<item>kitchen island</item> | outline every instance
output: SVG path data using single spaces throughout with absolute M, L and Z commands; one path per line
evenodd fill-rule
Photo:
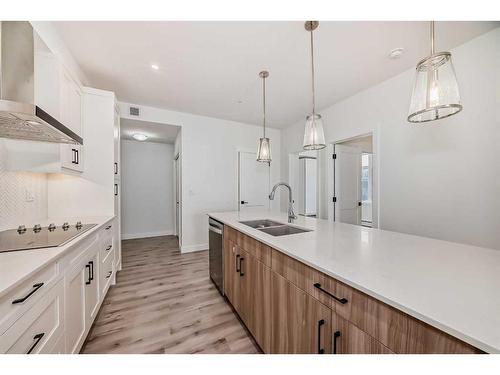
M 320 352 L 470 353 L 479 352 L 500 353 L 500 251 L 416 236 L 311 218 L 299 217 L 292 225 L 309 229 L 309 232 L 276 237 L 240 223 L 247 220 L 268 219 L 286 223 L 287 215 L 263 211 L 247 213 L 234 212 L 210 213 L 209 216 L 225 224 L 224 255 L 226 296 L 265 352 Z M 324 312 L 326 318 L 318 319 L 307 333 L 299 332 L 292 322 L 304 323 L 309 315 L 321 317 Z M 342 333 L 335 325 L 349 332 L 349 336 Z M 266 318 L 269 326 L 259 327 Z M 249 292 L 245 292 L 243 285 L 248 284 Z M 298 344 L 301 340 L 308 342 L 304 345 Z M 292 311 L 297 307 L 305 311 Z

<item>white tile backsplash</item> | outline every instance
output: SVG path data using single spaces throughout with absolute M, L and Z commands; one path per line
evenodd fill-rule
M 15 228 L 22 223 L 27 226 L 32 226 L 38 222 L 46 220 L 48 211 L 47 202 L 47 175 L 42 173 L 14 172 L 6 170 L 6 152 L 0 139 L 0 230 Z

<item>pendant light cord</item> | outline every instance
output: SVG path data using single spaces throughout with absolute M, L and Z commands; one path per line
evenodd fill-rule
M 315 79 L 314 58 L 314 49 L 313 34 L 313 30 L 311 30 L 310 33 L 311 56 L 311 61 L 312 81 L 312 113 L 314 119 L 315 113 Z
M 266 77 L 263 77 L 263 137 L 266 138 Z
M 430 24 L 430 29 L 431 47 L 431 54 L 432 56 L 435 52 L 435 44 L 434 27 L 434 21 L 431 21 Z

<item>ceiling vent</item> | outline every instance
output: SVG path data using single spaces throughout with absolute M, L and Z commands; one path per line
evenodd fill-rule
M 139 107 L 130 107 L 129 110 L 129 114 L 132 116 L 140 116 L 140 111 Z

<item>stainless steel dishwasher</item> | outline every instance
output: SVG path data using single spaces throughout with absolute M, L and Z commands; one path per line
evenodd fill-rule
M 224 295 L 224 277 L 223 273 L 224 255 L 223 247 L 224 241 L 223 242 L 224 225 L 218 221 L 217 221 L 209 217 L 209 271 L 210 277 L 221 294 Z

